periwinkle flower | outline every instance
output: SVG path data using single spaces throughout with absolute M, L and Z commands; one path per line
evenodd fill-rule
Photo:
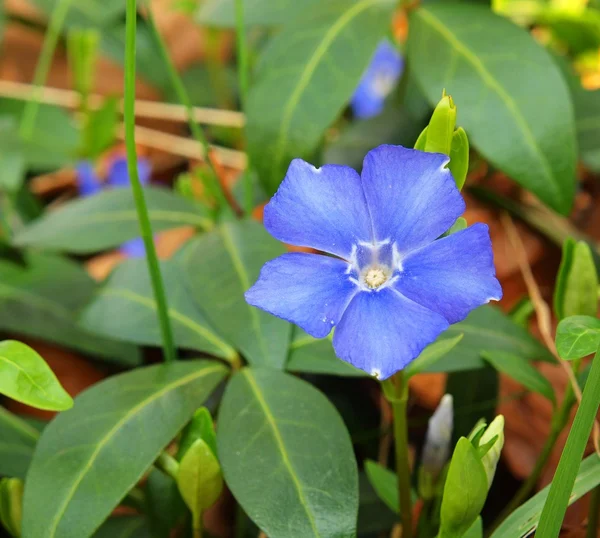
M 317 168 L 299 159 L 292 161 L 285 178 L 275 195 L 265 208 L 264 225 L 272 236 L 289 244 L 313 248 L 331 255 L 288 253 L 265 264 L 256 283 L 245 293 L 248 303 L 296 324 L 315 338 L 324 338 L 336 326 L 332 344 L 339 358 L 382 380 L 403 368 L 453 323 L 460 321 L 474 308 L 501 297 L 501 287 L 495 276 L 488 226 L 480 223 L 440 239 L 463 212 L 465 204 L 446 165 L 450 159 L 446 156 L 386 144 L 369 152 L 365 158 L 361 176 L 349 166 L 329 165 Z
M 86 197 L 98 194 L 103 188 L 103 184 L 101 179 L 97 174 L 92 164 L 88 161 L 82 161 L 76 166 L 77 178 L 77 184 L 80 195 Z M 118 188 L 130 187 L 130 182 L 126 158 L 120 157 L 113 161 L 109 169 L 107 180 L 107 186 Z M 121 245 L 120 249 L 122 253 L 129 257 L 141 257 L 145 256 L 145 248 L 142 238 L 136 238 Z M 149 162 L 144 159 L 139 159 L 137 163 L 138 172 L 138 176 L 142 185 L 149 183 L 151 173 L 151 167 Z
M 351 107 L 355 116 L 362 119 L 366 119 L 380 114 L 383 109 L 386 97 L 390 94 L 402 73 L 404 64 L 402 57 L 399 52 L 388 40 L 384 39 L 379 44 L 368 66 L 359 83 L 351 100 Z

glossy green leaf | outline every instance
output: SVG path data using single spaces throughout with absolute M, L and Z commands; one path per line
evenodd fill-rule
M 404 371 L 407 378 L 409 378 L 418 373 L 428 370 L 433 367 L 434 364 L 440 360 L 462 340 L 464 334 L 458 334 L 456 336 L 439 340 L 431 344 L 424 349 L 419 356 L 406 367 Z
M 188 424 L 182 432 L 177 455 L 177 459 L 181 460 L 182 457 L 196 440 L 201 439 L 209 446 L 215 456 L 217 456 L 216 435 L 213 420 L 209 410 L 205 407 L 201 407 L 196 411 Z
M 399 513 L 399 495 L 397 478 L 395 473 L 376 462 L 371 460 L 365 460 L 365 470 L 370 483 L 380 499 L 394 512 Z
M 279 369 L 284 367 L 291 328 L 290 324 L 247 304 L 243 294 L 254 284 L 264 263 L 284 253 L 284 247 L 267 233 L 263 226 L 253 221 L 225 223 L 213 232 L 200 236 L 191 243 L 185 254 L 184 266 L 191 294 L 203 311 L 213 327 L 238 349 L 242 352 L 250 363 L 256 365 L 269 365 Z
M 511 514 L 494 532 L 490 538 L 524 538 L 531 535 L 537 526 L 551 486 L 549 485 L 540 491 Z M 568 502 L 571 505 L 595 487 L 600 485 L 600 458 L 593 454 L 581 462 Z
M 558 538 L 566 510 L 570 503 L 571 494 L 579 471 L 580 465 L 600 403 L 600 350 L 595 355 L 587 381 L 583 391 L 582 398 L 566 442 L 545 503 L 540 518 L 537 535 L 546 538 Z
M 439 153 L 450 155 L 456 120 L 457 111 L 451 97 L 444 93 L 443 97 L 437 104 L 433 112 L 428 126 L 425 132 L 425 137 L 423 150 L 427 152 Z
M 559 320 L 569 316 L 582 315 L 595 316 L 598 308 L 598 297 L 596 291 L 599 285 L 597 272 L 592 252 L 588 244 L 583 241 L 578 241 L 568 238 L 563 245 L 563 251 L 554 294 L 554 307 L 555 313 Z
M 588 316 L 572 316 L 562 320 L 557 327 L 556 338 L 556 346 L 560 357 L 566 360 L 573 360 L 581 358 L 594 353 L 598 348 L 600 344 L 600 319 Z
M 358 474 L 351 440 L 342 420 L 333 406 L 318 390 L 302 380 L 275 370 L 247 368 L 234 375 L 225 392 L 217 425 L 217 436 L 219 456 L 227 484 L 246 513 L 270 538 L 290 538 L 290 528 L 295 536 L 327 538 L 355 536 L 358 505 Z
M 480 515 L 465 534 L 463 538 L 483 538 L 483 522 Z
M 525 31 L 504 18 L 494 14 L 488 8 L 467 3 L 436 2 L 413 11 L 408 48 L 411 69 L 433 105 L 438 102 L 440 89 L 445 88 L 457 103 L 469 104 L 459 108 L 459 123 L 468 131 L 470 143 L 489 161 L 557 211 L 567 214 L 572 204 L 575 188 L 576 145 L 573 109 L 567 87 L 558 69 L 549 54 Z M 502 53 L 498 55 L 498 43 L 502 43 Z
M 46 214 L 16 234 L 14 241 L 18 246 L 39 248 L 83 254 L 115 247 L 126 241 L 139 236 L 139 225 L 131 189 L 112 189 L 88 198 L 79 199 L 64 205 L 58 210 Z M 154 233 L 172 228 L 186 226 L 207 227 L 209 223 L 199 206 L 184 198 L 166 190 L 153 187 L 144 190 L 149 213 Z
M 260 180 L 268 194 L 274 193 L 284 177 L 290 161 L 294 158 L 310 158 L 317 147 L 325 131 L 339 115 L 351 97 L 380 40 L 387 30 L 395 3 L 391 0 L 359 0 L 354 2 L 336 0 L 324 2 L 290 21 L 285 30 L 272 38 L 262 54 L 257 68 L 255 81 L 248 95 L 247 116 L 248 149 L 251 160 L 258 170 Z
M 134 365 L 140 363 L 140 354 L 136 347 L 96 336 L 76 325 L 76 318 L 79 312 L 90 300 L 96 288 L 96 284 L 80 265 L 70 260 L 53 255 L 34 253 L 30 253 L 25 256 L 24 265 L 5 260 L 0 260 L 0 329 L 50 341 L 105 359 L 130 365 Z
M 32 426 L 23 420 L 1 407 L 0 408 L 0 475 L 21 478 L 25 478 L 26 473 L 30 463 L 40 433 Z
M 112 377 L 92 387 L 77 397 L 73 409 L 58 416 L 46 427 L 39 441 L 27 478 L 24 501 L 23 538 L 78 538 L 91 535 L 132 487 L 137 483 L 162 450 L 190 418 L 194 411 L 210 394 L 226 374 L 226 367 L 205 361 L 180 361 L 175 363 L 146 367 Z
M 314 338 L 298 327 L 294 327 L 293 335 L 289 350 L 289 358 L 286 367 L 286 369 L 292 372 L 296 372 L 342 376 L 366 376 L 366 373 L 343 361 L 336 356 L 333 347 L 331 337 L 320 339 Z
M 80 318 L 81 325 L 89 331 L 108 337 L 138 344 L 158 346 L 162 346 L 162 339 L 157 317 L 157 308 L 145 258 L 127 260 L 118 266 L 97 293 L 94 299 L 83 312 Z M 182 270 L 175 260 L 161 261 L 161 272 L 168 299 L 170 317 L 176 346 L 200 351 L 231 360 L 237 352 L 211 328 L 204 315 L 191 299 Z
M 505 351 L 527 359 L 554 362 L 554 358 L 545 347 L 534 338 L 522 327 L 516 324 L 496 307 L 486 305 L 475 310 L 463 321 L 452 326 L 442 335 L 440 339 L 453 337 L 459 334 L 463 334 L 463 339 L 427 371 L 449 372 L 481 368 L 486 364 L 481 357 L 481 352 L 486 350 Z
M 243 0 L 244 8 L 244 21 L 246 25 L 275 25 L 285 23 L 291 20 L 297 15 L 307 9 L 314 9 L 314 5 L 318 4 L 318 0 Z M 219 27 L 234 28 L 236 23 L 235 18 L 235 0 L 209 0 L 201 3 L 196 18 L 202 24 Z
M 63 388 L 54 373 L 39 354 L 28 346 L 20 342 L 12 340 L 0 341 L 0 393 L 18 401 L 39 409 L 58 411 L 63 411 L 72 407 L 73 401 L 71 397 Z
M 131 516 L 119 516 L 110 518 L 94 533 L 93 538 L 152 538 L 153 536 L 145 517 L 139 516 Z
M 181 494 L 192 514 L 196 525 L 200 520 L 203 512 L 217 501 L 223 489 L 223 479 L 220 466 L 216 456 L 206 442 L 198 438 L 190 447 L 180 462 L 177 478 L 177 483 Z
M 488 483 L 485 471 L 476 450 L 468 439 L 461 437 L 456 445 L 449 468 L 445 484 L 441 508 L 441 523 L 440 536 L 446 538 L 458 538 L 463 536 L 475 522 L 484 505 L 488 489 Z
M 551 383 L 526 359 L 508 352 L 487 350 L 482 353 L 482 357 L 493 366 L 496 370 L 509 376 L 529 390 L 540 394 L 554 403 L 555 399 L 554 390 Z
M 189 517 L 189 512 L 185 503 L 182 498 L 176 483 L 172 478 L 156 468 L 152 468 L 148 476 L 145 487 L 146 502 L 148 506 L 147 515 L 152 531 L 153 538 L 170 538 L 171 532 L 174 527 L 185 524 Z

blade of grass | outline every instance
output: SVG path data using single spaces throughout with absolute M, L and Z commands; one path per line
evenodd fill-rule
M 600 403 L 600 350 L 598 350 L 594 358 L 584 390 L 580 404 L 549 491 L 548 497 L 543 509 L 537 534 L 545 538 L 557 538 L 560 532 L 565 513 L 569 503 L 569 499 L 575 482 L 584 452 Z
M 67 14 L 73 0 L 59 0 L 59 1 L 51 16 L 44 40 L 41 52 L 35 70 L 33 83 L 35 87 L 34 94 L 34 98 L 26 103 L 21 119 L 19 129 L 19 134 L 23 140 L 29 140 L 33 134 L 37 114 L 39 107 L 41 94 L 50 68 L 51 63 L 62 29 Z
M 248 54 L 244 16 L 244 0 L 235 0 L 236 30 L 237 60 L 237 67 L 240 96 L 243 111 L 245 111 L 249 84 L 249 67 Z M 249 165 L 243 176 L 244 186 L 244 208 L 246 215 L 250 215 L 253 208 L 252 178 Z
M 215 199 L 218 205 L 224 208 L 230 205 L 219 181 L 218 167 L 214 164 L 210 146 L 204 132 L 196 120 L 193 106 L 183 82 L 173 63 L 164 41 L 156 25 L 151 7 L 150 2 L 146 2 L 146 7 L 147 21 L 151 30 L 154 39 L 159 49 L 161 58 L 167 70 L 171 84 L 180 102 L 185 108 L 189 127 L 192 134 L 198 143 L 202 146 L 206 162 L 211 170 L 212 174 L 203 174 L 201 177 L 204 187 Z
M 136 27 L 137 17 L 136 0 L 126 0 L 126 34 L 125 69 L 125 88 L 124 109 L 125 131 L 128 170 L 142 236 L 145 247 L 148 266 L 157 307 L 158 317 L 163 341 L 164 357 L 167 362 L 175 360 L 176 356 L 172 329 L 168 312 L 168 305 L 153 238 L 151 226 L 143 190 L 138 176 L 136 147 L 135 142 L 135 101 L 136 79 Z

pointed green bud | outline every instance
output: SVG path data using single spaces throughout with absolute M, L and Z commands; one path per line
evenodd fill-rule
M 451 160 L 448 166 L 452 174 L 458 189 L 461 190 L 464 185 L 468 171 L 469 161 L 469 144 L 467 135 L 463 128 L 460 127 L 453 133 L 452 138 L 450 156 Z
M 98 52 L 100 39 L 100 35 L 97 30 L 89 28 L 84 29 L 78 28 L 74 28 L 68 32 L 67 39 L 67 45 L 69 61 L 73 79 L 73 84 L 77 92 L 81 95 L 84 106 L 94 85 L 96 64 L 98 56 Z
M 23 491 L 24 487 L 23 481 L 17 478 L 3 478 L 0 482 L 0 521 L 11 536 L 18 538 L 21 534 L 22 506 Z
M 180 463 L 177 478 L 177 484 L 182 497 L 192 513 L 194 529 L 200 526 L 202 513 L 216 502 L 223 490 L 223 479 L 221 469 L 216 456 L 204 440 L 198 439 L 188 449 Z
M 488 490 L 492 483 L 504 443 L 504 416 L 498 415 L 487 428 L 480 439 L 479 447 L 486 447 L 482 452 L 481 461 L 485 470 L 488 482 Z
M 413 148 L 421 151 L 425 151 L 425 146 L 426 144 L 428 127 L 426 126 L 421 133 L 417 139 Z
M 560 320 L 573 315 L 586 315 L 596 317 L 598 304 L 598 295 L 591 290 L 598 290 L 598 275 L 590 247 L 583 241 L 577 242 L 569 238 L 563 243 L 563 251 L 554 294 L 554 308 L 556 316 Z
M 197 410 L 189 423 L 183 430 L 176 459 L 181 460 L 194 442 L 200 439 L 204 441 L 209 447 L 216 458 L 217 456 L 216 438 L 213 420 L 209 411 L 206 407 L 202 407 Z

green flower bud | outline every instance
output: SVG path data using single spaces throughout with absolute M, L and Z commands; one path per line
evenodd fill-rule
M 484 467 L 488 481 L 488 490 L 492 483 L 504 443 L 504 416 L 498 415 L 487 428 L 480 439 L 479 448 L 487 447 L 484 454 L 482 456 L 481 461 Z
M 2 524 L 12 537 L 18 538 L 21 533 L 22 507 L 22 502 L 24 485 L 22 480 L 15 478 L 5 478 L 0 481 L 0 520 Z

